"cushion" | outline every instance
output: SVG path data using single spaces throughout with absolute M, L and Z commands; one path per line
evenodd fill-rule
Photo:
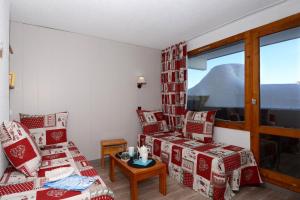
M 183 133 L 185 137 L 201 141 L 201 142 L 208 143 L 212 142 L 213 132 L 214 123 L 215 119 L 216 111 L 204 111 L 198 112 L 192 111 L 188 111 L 186 114 L 185 120 L 184 122 Z
M 32 139 L 30 135 L 29 130 L 21 124 L 17 122 L 13 121 L 6 121 L 1 124 L 0 131 L 0 139 L 5 153 L 8 159 L 13 166 L 18 170 L 24 174 L 28 176 L 36 176 L 41 163 L 41 156 L 38 148 L 35 143 Z
M 45 115 L 35 115 L 21 114 L 20 112 L 20 119 L 21 123 L 28 127 L 29 131 L 39 147 L 44 147 L 50 145 L 54 145 L 59 144 L 63 145 L 67 144 L 67 128 L 66 130 L 67 124 L 68 112 L 62 112 L 58 113 Z
M 151 111 L 141 110 L 137 110 L 137 112 L 144 134 L 153 134 L 161 132 L 168 132 L 169 130 L 167 123 L 162 112 L 160 111 Z

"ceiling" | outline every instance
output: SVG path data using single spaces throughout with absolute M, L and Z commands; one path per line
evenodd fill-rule
M 160 49 L 183 40 L 189 40 L 203 34 L 216 29 L 224 25 L 264 9 L 285 1 L 287 0 L 186 0 L 11 0 L 11 19 L 15 21 L 58 29 L 83 34 L 104 38 L 136 45 Z

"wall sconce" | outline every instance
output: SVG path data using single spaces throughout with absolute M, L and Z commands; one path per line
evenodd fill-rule
M 137 87 L 140 89 L 142 86 L 143 85 L 147 84 L 146 83 L 144 76 L 139 76 L 137 82 Z
M 15 84 L 16 74 L 14 72 L 10 72 L 9 75 L 9 89 L 14 89 L 15 88 Z

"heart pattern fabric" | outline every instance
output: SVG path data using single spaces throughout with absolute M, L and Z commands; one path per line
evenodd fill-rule
M 40 152 L 35 142 L 30 135 L 29 130 L 25 126 L 18 122 L 14 121 L 4 121 L 0 127 L 0 138 L 3 149 L 6 155 L 12 166 L 13 166 L 22 173 L 27 176 L 36 176 L 39 168 L 41 164 L 41 157 Z
M 60 141 L 63 135 L 63 132 L 59 131 L 55 131 L 57 132 L 52 132 L 51 137 L 56 141 Z
M 24 145 L 19 145 L 16 147 L 11 149 L 10 151 L 11 155 L 15 157 L 15 158 L 22 159 L 24 158 L 25 149 L 26 149 Z
M 45 148 L 52 145 L 65 145 L 67 141 L 67 128 L 68 112 L 58 112 L 60 113 L 41 115 L 37 115 L 21 114 L 20 112 L 20 118 L 21 122 L 25 124 L 29 129 L 30 133 L 38 145 L 39 148 Z

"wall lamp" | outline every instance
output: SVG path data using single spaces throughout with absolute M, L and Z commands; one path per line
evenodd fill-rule
M 137 86 L 139 89 L 143 86 L 141 85 L 144 85 L 146 84 L 145 77 L 143 76 L 139 76 L 137 82 Z

